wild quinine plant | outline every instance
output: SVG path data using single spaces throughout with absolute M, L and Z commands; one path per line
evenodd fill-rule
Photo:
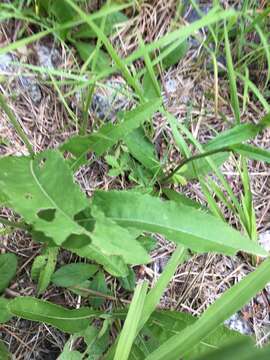
M 197 319 L 182 312 L 156 310 L 161 297 L 177 268 L 188 256 L 187 248 L 193 253 L 216 252 L 231 256 L 241 251 L 258 258 L 269 255 L 256 243 L 256 227 L 247 170 L 243 159 L 241 174 L 244 191 L 242 202 L 234 195 L 219 168 L 231 153 L 247 158 L 270 162 L 269 152 L 246 143 L 270 125 L 270 114 L 255 123 L 240 123 L 235 73 L 233 69 L 227 28 L 222 26 L 228 65 L 232 107 L 237 123 L 204 145 L 199 144 L 186 127 L 167 111 L 163 103 L 155 67 L 159 62 L 164 66 L 174 65 L 186 50 L 186 39 L 202 27 L 209 26 L 230 18 L 232 27 L 238 15 L 235 11 L 215 8 L 210 13 L 194 23 L 166 35 L 153 44 L 144 45 L 141 39 L 140 48 L 124 60 L 119 57 L 108 38 L 114 24 L 126 20 L 122 11 L 128 4 L 103 8 L 94 15 L 87 15 L 73 0 L 65 0 L 63 7 L 49 1 L 35 1 L 37 15 L 43 11 L 58 21 L 55 33 L 64 41 L 69 40 L 77 49 L 82 59 L 92 65 L 91 69 L 96 76 L 103 76 L 119 71 L 136 95 L 134 109 L 118 114 L 116 123 L 108 122 L 95 131 L 87 135 L 84 120 L 79 134 L 69 139 L 56 149 L 35 153 L 28 139 L 0 93 L 0 104 L 29 150 L 28 156 L 4 156 L 0 158 L 0 205 L 13 211 L 21 220 L 12 222 L 1 216 L 0 221 L 8 228 L 18 228 L 30 234 L 33 240 L 41 244 L 41 253 L 33 261 L 31 276 L 37 283 L 37 297 L 20 296 L 10 300 L 3 294 L 16 274 L 18 258 L 12 253 L 0 254 L 0 323 L 5 323 L 15 316 L 52 325 L 71 336 L 58 359 L 134 359 L 161 360 L 226 358 L 231 353 L 240 355 L 248 353 L 252 359 L 256 356 L 270 356 L 269 347 L 261 350 L 255 348 L 252 340 L 227 329 L 221 324 L 231 315 L 238 310 L 270 280 L 270 259 L 263 261 L 256 270 L 226 292 Z M 75 173 L 82 165 L 87 165 L 89 151 L 99 157 L 103 155 L 119 176 L 129 170 L 131 179 L 138 185 L 130 190 L 95 191 L 93 197 L 88 198 L 75 180 Z M 184 159 L 170 171 L 165 171 L 167 165 L 159 160 L 145 130 L 156 112 L 162 113 L 170 126 L 176 144 Z M 146 281 L 139 282 L 136 287 L 133 266 L 147 264 L 151 261 L 151 251 L 155 245 L 150 233 L 162 234 L 166 239 L 176 244 L 176 249 L 154 287 L 149 289 Z M 89 306 L 76 309 L 70 309 L 39 299 L 51 282 L 88 300 Z M 117 300 L 106 284 L 105 272 L 116 278 L 124 289 L 135 292 L 129 307 L 112 307 L 111 311 L 103 311 L 101 306 L 105 300 Z M 209 205 L 204 207 L 169 188 L 172 183 L 185 183 L 195 178 L 199 180 Z M 209 191 L 209 186 L 215 194 L 238 218 L 243 230 L 239 231 L 228 225 Z M 62 248 L 80 256 L 80 261 L 56 268 L 58 253 Z M 127 67 L 140 57 L 144 58 L 145 68 L 138 78 Z M 82 353 L 72 349 L 75 339 L 84 337 L 85 349 Z M 83 116 L 86 120 L 94 88 L 92 83 L 89 89 Z M 207 175 L 214 172 L 228 195 L 227 199 L 216 183 Z M 4 343 L 0 342 L 0 359 L 10 358 Z M 82 39 L 97 39 L 97 49 L 78 41 Z M 114 154 L 114 149 L 120 143 L 126 151 L 123 157 Z M 93 55 L 94 49 L 104 59 L 100 69 Z M 157 48 L 162 55 L 155 64 L 151 56 Z M 186 139 L 196 147 L 196 154 L 190 154 Z M 54 30 L 48 30 L 33 36 L 35 40 Z M 112 328 L 117 329 L 117 336 L 109 336 Z M 96 326 L 95 319 L 100 319 L 101 327 Z M 108 53 L 100 49 L 101 42 Z M 76 24 L 78 31 L 72 31 Z M 110 65 L 110 57 L 115 65 Z

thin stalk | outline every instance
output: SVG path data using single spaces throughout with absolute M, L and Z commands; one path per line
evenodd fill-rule
M 22 128 L 18 122 L 15 116 L 10 109 L 5 100 L 2 94 L 0 92 L 0 106 L 1 106 L 8 117 L 10 121 L 14 127 L 16 131 L 26 146 L 29 152 L 32 157 L 35 155 L 33 148 L 26 135 Z
M 28 228 L 27 224 L 26 224 L 22 222 L 16 222 L 10 221 L 2 217 L 0 217 L 0 223 L 6 226 L 13 227 L 11 228 L 16 228 L 20 229 L 27 230 Z
M 221 152 L 228 152 L 232 151 L 230 148 L 226 147 L 218 149 L 214 150 L 213 150 L 195 155 L 185 159 L 174 169 L 167 175 L 160 180 L 162 184 L 166 182 L 176 174 L 183 166 L 192 161 L 196 160 Z

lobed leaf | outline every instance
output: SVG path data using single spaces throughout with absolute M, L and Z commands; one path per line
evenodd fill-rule
M 130 191 L 113 191 L 107 192 L 97 191 L 94 196 L 94 204 L 100 207 L 107 217 L 115 221 L 122 227 L 134 227 L 143 231 L 147 231 L 159 233 L 165 236 L 170 240 L 183 245 L 197 252 L 207 252 L 212 251 L 232 255 L 241 250 L 250 253 L 260 255 L 266 255 L 266 252 L 258 245 L 232 228 L 222 221 L 211 215 L 200 211 L 188 206 L 178 204 L 173 201 L 163 201 L 157 198 Z

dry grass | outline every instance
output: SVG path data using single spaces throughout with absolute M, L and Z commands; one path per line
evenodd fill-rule
M 229 127 L 217 113 L 223 112 L 231 123 L 234 117 L 228 102 L 228 83 L 220 77 L 218 85 L 218 96 L 217 100 L 213 91 L 215 82 L 214 75 L 207 68 L 209 60 L 201 48 L 192 48 L 178 66 L 162 74 L 162 79 L 167 108 L 181 122 L 189 121 L 189 127 L 194 137 L 202 143 L 209 141 L 215 134 Z M 186 311 L 196 316 L 200 314 L 223 292 L 252 270 L 249 258 L 240 256 L 233 258 L 212 254 L 193 256 L 177 271 L 161 301 L 161 307 Z M 76 125 L 71 122 L 66 110 L 52 86 L 39 80 L 42 96 L 40 103 L 34 104 L 29 95 L 20 90 L 15 102 L 11 99 L 14 89 L 18 88 L 18 78 L 9 79 L 8 83 L 0 83 L 1 90 L 10 102 L 13 111 L 28 135 L 36 151 L 54 148 L 76 131 Z M 60 332 L 48 326 L 21 320 L 13 320 L 0 327 L 1 337 L 9 346 L 16 359 L 55 359 L 61 350 L 67 338 Z M 113 41 L 121 50 L 123 56 L 131 53 L 138 45 L 138 32 L 142 35 L 145 42 L 153 42 L 171 28 L 177 1 L 158 0 L 153 2 L 143 2 L 137 15 L 121 28 Z M 31 263 L 40 250 L 40 245 L 34 242 L 24 232 L 16 231 L 1 238 L 0 252 L 10 251 L 17 254 L 20 260 L 19 271 L 15 280 L 6 292 L 6 296 L 13 297 L 20 295 L 36 295 L 36 286 L 30 278 Z M 263 232 L 269 228 L 269 213 L 270 196 L 269 167 L 263 163 L 250 161 L 249 168 L 257 222 L 259 232 Z M 95 189 L 126 188 L 130 186 L 122 179 L 115 179 L 108 176 L 108 166 L 101 160 L 92 159 L 94 163 L 79 170 L 76 177 L 85 192 L 90 196 Z M 269 324 L 268 316 L 270 293 L 263 292 L 242 310 L 242 315 L 254 330 L 258 343 L 267 340 Z M 148 278 L 152 287 L 174 248 L 172 244 L 158 236 L 158 247 L 152 254 L 153 263 L 136 269 L 137 276 Z M 159 115 L 154 120 L 155 134 L 153 138 L 161 158 L 166 155 L 169 148 L 169 159 L 174 163 L 180 159 L 169 127 L 163 116 Z M 5 139 L 5 144 L 0 144 L 0 155 L 19 155 L 26 154 L 26 150 L 5 116 L 2 112 L 0 118 L 0 139 Z M 50 286 L 42 298 L 69 307 L 76 307 L 81 299 L 67 291 Z M 223 170 L 236 194 L 240 191 L 238 173 L 231 158 L 223 165 Z M 189 197 L 205 204 L 204 197 L 198 182 L 191 182 L 187 187 L 177 187 Z M 242 117 L 243 122 L 261 118 L 263 111 L 257 102 L 250 102 Z M 113 291 L 117 303 L 130 300 L 130 295 L 122 290 L 116 280 L 108 276 L 107 280 Z M 61 57 L 60 68 L 68 70 L 75 66 L 72 56 L 64 48 L 58 49 Z M 6 44 L 14 38 L 19 25 L 7 26 L 3 28 L 1 43 Z M 261 135 L 253 142 L 264 148 L 269 148 L 270 131 L 266 131 Z M 71 254 L 64 252 L 59 257 L 59 264 L 68 263 L 73 258 Z M 231 213 L 223 209 L 229 222 L 238 225 Z M 92 127 L 95 120 L 90 113 L 89 123 Z M 3 210 L 4 214 L 12 219 L 12 213 Z M 111 307 L 112 301 L 106 301 L 105 306 Z M 72 109 L 79 114 L 80 109 Z

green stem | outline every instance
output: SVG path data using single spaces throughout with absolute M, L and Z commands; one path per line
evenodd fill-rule
M 206 157 L 220 152 L 228 152 L 232 151 L 230 148 L 226 147 L 218 149 L 214 150 L 213 150 L 195 155 L 185 159 L 174 169 L 167 175 L 163 177 L 160 181 L 161 183 L 165 183 L 166 182 L 174 176 L 183 166 L 192 161 L 198 160 L 198 159 Z
M 1 93 L 0 94 L 0 104 L 4 111 L 8 117 L 10 121 L 14 127 L 16 131 L 26 146 L 29 152 L 32 157 L 34 156 L 34 152 L 32 146 L 27 137 L 25 133 L 20 125 L 17 120 L 15 116 L 10 109 L 5 100 L 5 99 Z
M 28 227 L 25 223 L 21 222 L 16 222 L 10 221 L 2 217 L 0 217 L 0 223 L 1 223 L 6 226 L 13 227 L 11 228 L 16 228 L 26 230 L 28 229 Z

